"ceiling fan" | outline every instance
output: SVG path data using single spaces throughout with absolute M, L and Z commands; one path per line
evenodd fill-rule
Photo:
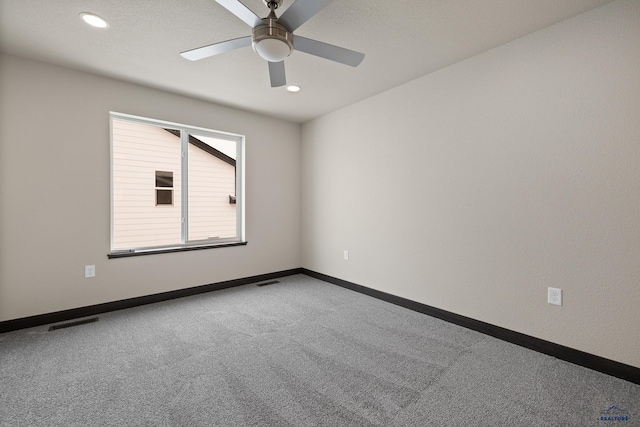
M 358 66 L 364 58 L 364 54 L 304 37 L 294 36 L 293 32 L 334 0 L 296 0 L 279 18 L 275 14 L 275 10 L 282 4 L 283 0 L 262 0 L 271 11 L 266 18 L 261 19 L 248 8 L 238 0 L 214 0 L 224 7 L 252 28 L 252 36 L 241 37 L 189 50 L 181 53 L 184 58 L 194 61 L 234 50 L 251 45 L 258 54 L 268 62 L 271 87 L 280 87 L 286 84 L 284 61 L 294 50 L 300 51 L 354 67 Z

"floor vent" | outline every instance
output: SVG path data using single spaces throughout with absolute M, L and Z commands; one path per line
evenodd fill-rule
M 81 325 L 91 323 L 98 321 L 98 317 L 92 317 L 94 318 L 89 318 L 62 324 L 53 325 L 49 327 L 48 331 L 52 331 Z
M 261 286 L 259 287 L 275 284 L 280 283 L 279 281 L 275 280 L 271 281 L 270 281 L 262 283 L 256 284 L 256 286 Z

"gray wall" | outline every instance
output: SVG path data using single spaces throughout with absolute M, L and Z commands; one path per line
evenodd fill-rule
M 630 0 L 614 2 L 303 125 L 302 169 L 303 267 L 322 273 L 618 361 L 640 367 L 640 121 L 640 1 Z M 551 306 L 546 303 L 547 286 L 564 289 L 564 307 Z M 350 250 L 350 261 L 343 261 L 343 250 Z
M 3 55 L 0 64 L 0 321 L 261 274 L 300 267 L 300 129 L 298 125 L 105 78 Z M 109 140 L 109 110 L 246 135 L 246 228 L 248 246 L 108 260 L 110 227 Z M 85 264 L 96 264 L 97 276 L 93 279 L 84 279 Z

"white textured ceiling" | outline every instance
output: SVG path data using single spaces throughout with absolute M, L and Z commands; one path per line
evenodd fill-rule
M 470 57 L 611 1 L 603 0 L 336 0 L 297 30 L 296 34 L 365 53 L 366 57 L 359 67 L 353 68 L 295 51 L 285 62 L 288 83 L 302 86 L 301 93 L 291 94 L 284 88 L 270 88 L 267 64 L 250 47 L 194 62 L 183 59 L 179 52 L 200 46 L 252 34 L 248 26 L 212 0 L 0 0 L 0 50 L 7 53 L 109 76 L 298 122 L 306 121 Z M 108 20 L 111 27 L 103 31 L 89 27 L 77 17 L 80 12 L 93 12 Z M 268 11 L 261 0 L 243 0 L 244 4 L 260 16 L 266 16 Z M 286 0 L 278 15 L 291 4 L 293 0 Z

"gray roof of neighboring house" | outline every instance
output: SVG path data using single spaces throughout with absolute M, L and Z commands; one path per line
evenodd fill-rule
M 200 149 L 229 164 L 235 167 L 236 165 L 236 160 L 229 156 L 214 148 L 193 136 L 189 134 L 189 143 Z M 180 131 L 171 129 L 163 128 L 166 131 L 180 138 Z

